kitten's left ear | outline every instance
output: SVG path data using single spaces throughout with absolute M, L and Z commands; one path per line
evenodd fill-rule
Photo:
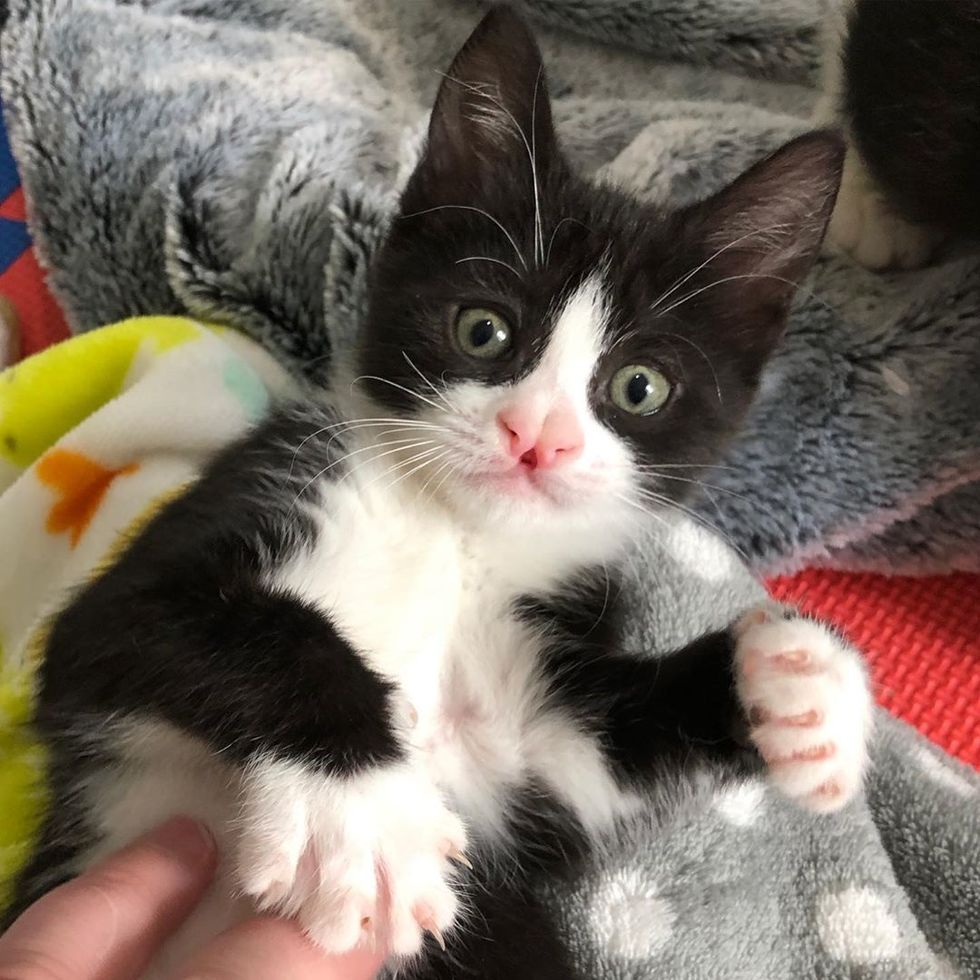
M 558 155 L 542 58 L 533 36 L 524 21 L 508 5 L 491 8 L 459 51 L 441 84 L 431 116 L 427 139 L 422 158 L 406 189 L 407 206 L 440 203 L 460 204 L 489 186 L 506 182 L 512 193 L 514 179 L 525 181 L 530 189 L 534 168 L 539 179 Z
M 797 138 L 758 163 L 722 191 L 696 207 L 688 219 L 688 228 L 701 241 L 707 261 L 698 277 L 713 308 L 729 312 L 739 320 L 738 342 L 765 355 L 780 337 L 795 290 L 812 266 L 821 245 L 839 188 L 845 145 L 840 136 L 832 131 L 817 131 Z

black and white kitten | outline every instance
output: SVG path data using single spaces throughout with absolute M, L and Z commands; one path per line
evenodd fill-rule
M 556 141 L 540 54 L 523 23 L 506 8 L 489 13 L 455 60 L 436 100 L 427 142 L 375 267 L 370 314 L 348 385 L 285 408 L 212 462 L 199 482 L 155 519 L 110 570 L 84 588 L 53 622 L 39 693 L 38 729 L 52 750 L 54 802 L 39 852 L 20 883 L 20 904 L 174 811 L 208 820 L 229 859 L 211 895 L 150 974 L 164 976 L 169 962 L 257 905 L 294 916 L 322 948 L 337 951 L 372 942 L 399 958 L 410 977 L 569 978 L 574 971 L 529 883 L 536 874 L 567 871 L 624 817 L 648 805 L 658 774 L 701 760 L 745 758 L 739 734 L 747 729 L 779 788 L 817 811 L 838 808 L 860 788 L 870 714 L 869 694 L 859 657 L 820 625 L 766 608 L 659 661 L 622 649 L 616 569 L 652 502 L 674 502 L 738 429 L 783 325 L 794 288 L 819 248 L 837 188 L 843 148 L 836 136 L 820 132 L 795 140 L 702 205 L 667 213 L 571 174 Z
M 837 206 L 830 225 L 828 240 L 870 268 L 915 267 L 927 261 L 945 240 L 956 237 L 980 238 L 980 0 L 834 0 L 827 27 L 824 99 L 818 111 L 822 123 L 843 121 L 849 144 Z

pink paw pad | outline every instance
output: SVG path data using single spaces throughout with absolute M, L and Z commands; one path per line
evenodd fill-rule
M 785 794 L 818 811 L 829 811 L 845 804 L 859 788 L 865 765 L 871 701 L 866 680 L 859 658 L 838 636 L 818 623 L 767 606 L 742 618 L 735 651 L 736 686 L 750 724 L 750 738 L 770 769 L 770 778 Z

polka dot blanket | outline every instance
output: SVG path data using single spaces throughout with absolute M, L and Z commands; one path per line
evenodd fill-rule
M 272 392 L 283 390 L 287 383 L 281 370 L 258 346 L 229 331 L 210 329 L 187 319 L 146 317 L 103 328 L 51 348 L 0 374 L 0 581 L 0 907 L 8 897 L 11 879 L 27 856 L 45 809 L 44 754 L 30 734 L 35 673 L 44 652 L 45 620 L 65 592 L 96 573 L 155 510 L 195 478 L 204 460 L 264 413 Z

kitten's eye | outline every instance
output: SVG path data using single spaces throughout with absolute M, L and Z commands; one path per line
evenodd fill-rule
M 505 319 L 491 310 L 476 307 L 462 309 L 456 317 L 456 336 L 458 344 L 465 354 L 483 359 L 492 359 L 502 355 L 511 347 L 511 330 Z
M 659 371 L 649 366 L 633 364 L 625 367 L 616 372 L 610 383 L 609 392 L 613 403 L 622 410 L 635 415 L 650 415 L 661 409 L 670 396 L 672 386 L 665 376 Z

